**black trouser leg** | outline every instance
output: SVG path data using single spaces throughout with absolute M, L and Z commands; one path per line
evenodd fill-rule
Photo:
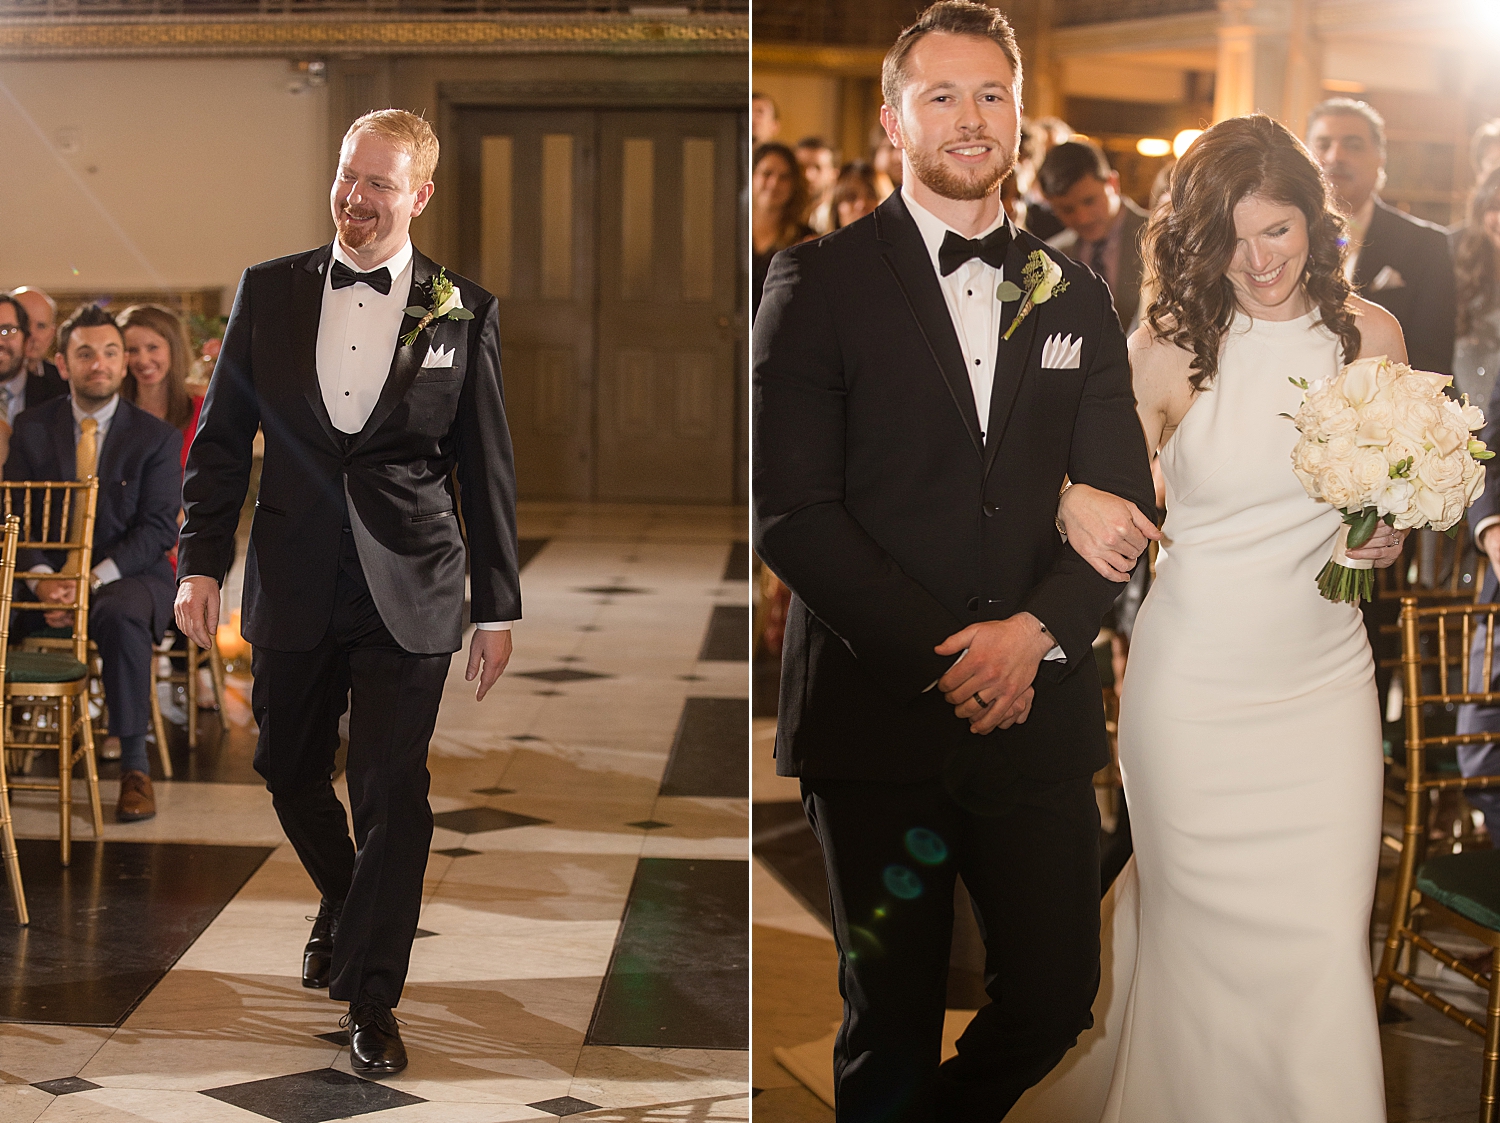
M 921 1123 L 999 1120 L 1021 1094 L 1054 1066 L 1088 1024 L 1098 977 L 1098 819 L 1089 776 L 1053 785 L 1020 780 L 983 816 L 957 806 L 938 781 L 913 786 L 804 779 L 804 806 L 825 853 L 846 1015 L 835 1043 L 834 1065 L 839 1123 Z M 939 1067 L 954 880 L 960 872 L 974 902 L 986 943 L 988 1004 L 960 1040 L 960 1056 Z
M 109 711 L 109 731 L 113 736 L 136 737 L 146 734 L 150 727 L 151 661 L 153 657 L 152 625 L 154 604 L 149 588 L 140 578 L 125 577 L 104 585 L 93 595 L 88 614 L 89 636 L 98 646 L 102 664 L 102 680 Z
M 349 682 L 347 659 L 331 634 L 310 652 L 282 652 L 256 647 L 252 656 L 252 710 L 260 731 L 253 765 L 265 780 L 284 831 L 322 897 L 336 908 L 342 907 L 354 875 L 355 853 L 344 808 L 334 792 L 332 778 L 339 741 L 338 722 L 347 705 Z

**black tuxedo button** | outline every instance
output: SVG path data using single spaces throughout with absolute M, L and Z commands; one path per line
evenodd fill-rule
M 971 613 L 978 613 L 982 599 L 976 596 L 970 598 L 966 604 L 967 610 Z
M 986 517 L 992 517 L 997 513 L 997 509 L 993 505 L 986 504 L 981 508 Z

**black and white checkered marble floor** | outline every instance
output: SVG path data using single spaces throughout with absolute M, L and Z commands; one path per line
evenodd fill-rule
M 521 511 L 522 537 L 546 542 L 523 573 L 525 610 L 510 671 L 485 703 L 476 705 L 456 659 L 430 756 L 436 829 L 411 973 L 399 1011 L 412 1062 L 402 1075 L 376 1084 L 350 1073 L 337 1003 L 299 986 L 300 951 L 317 894 L 282 837 L 265 791 L 256 784 L 205 779 L 158 784 L 160 814 L 148 824 L 106 824 L 104 860 L 77 859 L 65 878 L 39 871 L 56 850 L 28 842 L 25 859 L 65 932 L 15 931 L 12 914 L 0 911 L 0 958 L 42 960 L 31 939 L 116 940 L 115 948 L 161 940 L 187 897 L 213 918 L 159 978 L 126 980 L 145 992 L 131 1007 L 127 985 L 110 1008 L 92 998 L 125 957 L 99 953 L 87 977 L 62 978 L 71 964 L 53 957 L 54 983 L 75 999 L 68 1018 L 53 1020 L 48 994 L 25 993 L 25 973 L 0 982 L 0 1001 L 30 1019 L 0 1022 L 0 1121 L 192 1123 L 265 1120 L 312 1123 L 350 1118 L 455 1123 L 570 1117 L 622 1121 L 748 1119 L 747 689 L 743 639 L 747 630 L 743 509 L 530 506 Z M 237 876 L 220 909 L 201 892 L 155 893 L 149 870 L 233 847 L 235 860 L 196 884 Z M 29 839 L 55 839 L 56 814 L 40 796 L 16 798 L 17 825 Z

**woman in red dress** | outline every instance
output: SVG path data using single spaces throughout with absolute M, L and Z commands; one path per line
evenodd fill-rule
M 127 374 L 121 389 L 122 396 L 137 406 L 179 428 L 183 434 L 182 461 L 185 466 L 189 446 L 195 432 L 203 398 L 190 392 L 186 384 L 192 353 L 181 319 L 168 309 L 154 303 L 129 306 L 116 318 L 126 341 Z

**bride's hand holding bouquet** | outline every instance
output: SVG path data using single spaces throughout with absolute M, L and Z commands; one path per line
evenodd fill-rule
M 1374 596 L 1373 563 L 1347 554 L 1366 544 L 1382 523 L 1399 531 L 1428 527 L 1453 534 L 1465 511 L 1484 492 L 1485 472 L 1480 462 L 1495 455 L 1470 434 L 1485 425 L 1482 412 L 1465 398 L 1461 403 L 1443 393 L 1452 377 L 1417 370 L 1383 357 L 1361 359 L 1344 367 L 1335 378 L 1309 383 L 1293 379 L 1306 393 L 1294 421 L 1302 435 L 1292 453 L 1293 468 L 1309 496 L 1329 503 L 1343 513 L 1345 528 L 1318 580 L 1321 593 L 1331 601 L 1357 604 Z

